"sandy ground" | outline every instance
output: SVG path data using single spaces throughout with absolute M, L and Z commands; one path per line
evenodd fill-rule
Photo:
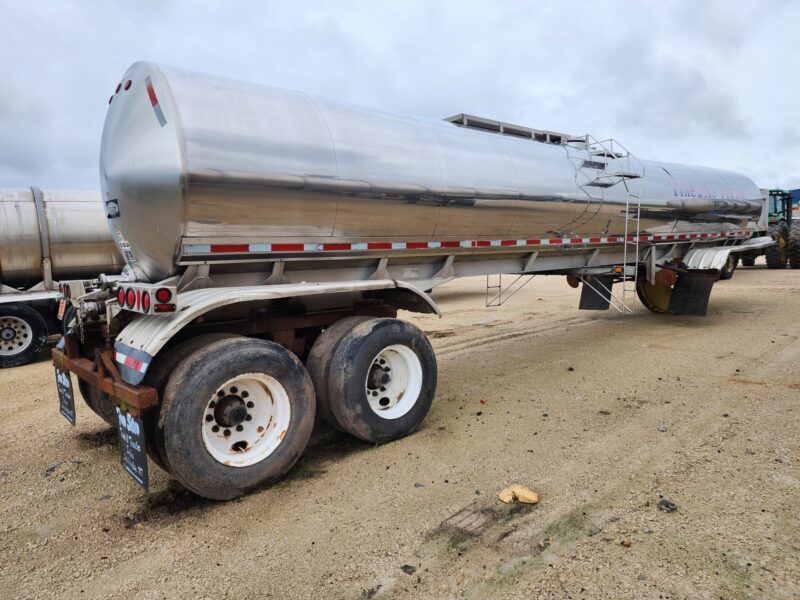
M 291 476 L 279 484 L 228 504 L 202 501 L 181 490 L 152 465 L 152 492 L 145 495 L 119 467 L 115 435 L 82 405 L 74 430 L 58 413 L 51 366 L 46 361 L 0 373 L 0 598 L 800 598 L 800 417 L 800 272 L 740 268 L 733 280 L 716 284 L 707 318 L 659 317 L 641 309 L 633 316 L 577 311 L 578 293 L 558 278 L 537 278 L 501 308 L 484 308 L 484 279 L 457 281 L 433 292 L 445 318 L 411 316 L 431 337 L 439 360 L 439 387 L 432 411 L 418 434 L 376 448 L 323 430 Z M 534 487 L 542 496 L 536 508 L 502 510 L 495 495 L 514 481 Z M 461 510 L 478 513 L 486 524 L 473 535 L 442 524 Z M 672 513 L 656 508 L 662 495 L 678 505 Z

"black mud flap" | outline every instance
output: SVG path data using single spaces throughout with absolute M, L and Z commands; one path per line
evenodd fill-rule
M 581 296 L 579 306 L 579 310 L 606 310 L 610 307 L 611 293 L 614 277 L 611 275 L 588 275 L 583 278 L 583 284 L 581 288 Z
M 719 270 L 694 270 L 679 274 L 677 281 L 671 293 L 668 311 L 673 314 L 679 314 L 701 316 L 705 316 L 712 287 L 719 277 Z

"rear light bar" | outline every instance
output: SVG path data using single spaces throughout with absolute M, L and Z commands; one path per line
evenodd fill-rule
M 78 299 L 86 293 L 87 282 L 82 280 L 71 280 L 58 283 L 58 291 L 60 299 L 69 300 Z
M 154 284 L 143 284 L 139 283 L 131 284 L 121 283 L 117 288 L 115 294 L 116 301 L 120 308 L 126 310 L 143 314 L 155 314 L 176 312 L 177 289 L 173 287 Z

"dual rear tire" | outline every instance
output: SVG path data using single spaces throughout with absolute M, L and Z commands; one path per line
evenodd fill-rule
M 201 496 L 218 500 L 229 500 L 276 480 L 286 474 L 299 459 L 310 439 L 317 406 L 326 422 L 372 444 L 386 442 L 411 433 L 420 425 L 430 408 L 436 387 L 436 363 L 432 348 L 422 332 L 409 323 L 393 319 L 350 317 L 330 326 L 319 336 L 308 358 L 308 371 L 296 356 L 278 344 L 260 339 L 225 336 L 215 339 L 202 336 L 177 345 L 156 362 L 147 383 L 157 388 L 162 399 L 157 420 L 149 437 L 154 443 L 151 456 L 186 487 Z

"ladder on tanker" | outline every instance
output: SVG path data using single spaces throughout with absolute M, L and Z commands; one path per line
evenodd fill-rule
M 623 315 L 634 313 L 638 276 L 641 200 L 644 183 L 644 165 L 615 139 L 599 140 L 587 134 L 583 136 L 567 138 L 565 146 L 581 151 L 570 156 L 575 167 L 576 182 L 590 200 L 589 207 L 572 225 L 580 225 L 592 218 L 609 200 L 605 193 L 620 184 L 623 190 L 624 214 L 623 258 L 620 276 L 622 287 L 622 294 L 612 294 L 612 285 L 606 286 L 597 278 L 580 275 L 579 279 L 600 295 L 610 300 L 610 306 Z

